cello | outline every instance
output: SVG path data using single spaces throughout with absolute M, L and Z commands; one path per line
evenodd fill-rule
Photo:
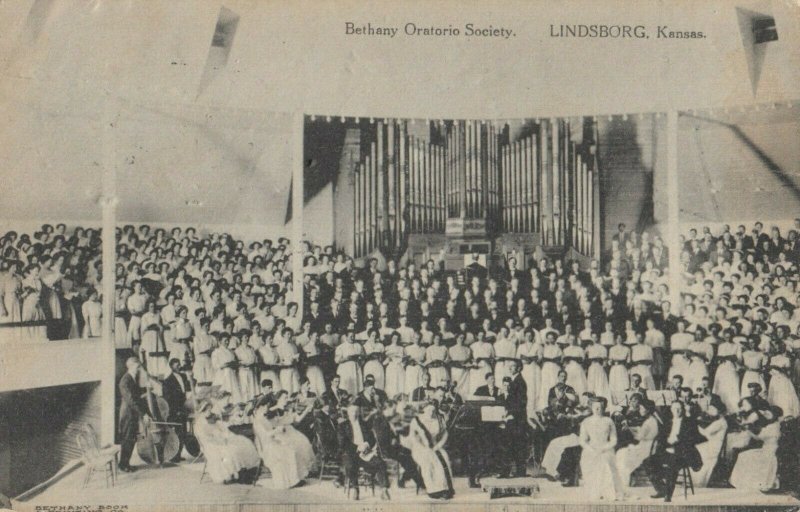
M 164 462 L 172 460 L 177 454 L 180 446 L 179 439 L 174 428 L 179 424 L 167 422 L 166 419 L 169 415 L 169 408 L 167 402 L 161 397 L 155 395 L 153 391 L 153 377 L 145 372 L 146 387 L 143 396 L 147 403 L 152 421 L 146 421 L 140 418 L 140 430 L 136 445 L 137 455 L 148 464 L 154 464 L 163 465 Z

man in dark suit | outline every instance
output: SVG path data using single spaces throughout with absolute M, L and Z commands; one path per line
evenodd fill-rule
M 322 398 L 330 403 L 334 413 L 337 411 L 342 401 L 346 400 L 349 395 L 347 391 L 339 387 L 341 380 L 338 375 L 334 375 L 331 379 L 329 389 L 324 392 Z
M 382 406 L 388 399 L 385 392 L 375 387 L 375 379 L 373 375 L 368 375 L 364 378 L 363 385 L 363 390 L 355 399 L 354 403 L 360 407 L 365 419 L 369 418 L 372 413 L 381 410 Z
M 671 417 L 667 419 L 657 441 L 659 449 L 657 453 L 652 457 L 650 467 L 650 477 L 656 491 L 652 498 L 664 498 L 665 502 L 670 503 L 679 471 L 686 466 L 697 472 L 702 466 L 702 459 L 695 445 L 705 440 L 699 432 L 695 419 L 686 416 L 684 403 L 675 400 L 671 405 Z
M 178 462 L 182 460 L 181 453 L 186 433 L 186 424 L 188 417 L 188 413 L 185 406 L 186 402 L 186 393 L 190 390 L 188 378 L 184 374 L 179 371 L 181 366 L 180 360 L 176 358 L 172 358 L 169 363 L 171 371 L 170 375 L 163 381 L 162 388 L 162 395 L 169 407 L 169 414 L 166 421 L 179 424 L 175 429 L 179 439 L 179 448 L 177 454 L 171 462 Z
M 389 500 L 387 470 L 385 462 L 378 453 L 377 441 L 373 431 L 362 418 L 359 405 L 352 404 L 347 407 L 347 419 L 338 424 L 337 436 L 341 459 L 342 468 L 348 484 L 354 491 L 354 499 L 359 500 L 358 476 L 360 468 L 373 477 L 376 483 L 381 489 L 381 499 Z
M 409 480 L 414 481 L 418 488 L 422 487 L 423 483 L 416 464 L 412 457 L 409 449 L 401 445 L 392 424 L 397 420 L 396 403 L 390 399 L 381 403 L 382 410 L 374 416 L 371 423 L 378 447 L 378 452 L 383 459 L 389 458 L 398 462 L 403 469 L 403 476 L 398 478 L 398 487 L 403 488 Z
M 479 259 L 480 257 L 478 253 L 472 253 L 471 257 L 471 261 L 466 267 L 466 276 L 469 281 L 474 277 L 478 277 L 482 281 L 486 279 L 488 272 L 486 267 L 480 263 Z
M 506 422 L 506 433 L 509 442 L 505 444 L 509 452 L 506 458 L 506 467 L 501 474 L 501 478 L 511 476 L 511 464 L 515 466 L 514 477 L 521 477 L 526 476 L 526 465 L 529 453 L 528 443 L 527 412 L 527 386 L 521 375 L 521 362 L 513 361 L 510 369 L 511 373 L 511 381 L 509 385 L 504 404 L 509 418 Z
M 431 378 L 429 372 L 423 372 L 423 385 L 416 388 L 412 391 L 411 401 L 416 402 L 420 402 L 428 399 L 433 397 L 434 389 L 430 385 Z
M 150 421 L 151 417 L 147 406 L 142 396 L 143 390 L 138 384 L 138 377 L 141 366 L 139 360 L 135 357 L 130 357 L 126 362 L 127 371 L 120 380 L 118 387 L 121 397 L 118 428 L 121 447 L 119 469 L 125 472 L 130 472 L 134 470 L 130 465 L 130 458 L 135 445 L 139 427 L 139 420 Z
M 478 387 L 473 394 L 476 396 L 480 396 L 489 397 L 497 399 L 498 398 L 499 390 L 495 383 L 495 378 L 493 372 L 487 372 L 485 376 L 486 384 Z

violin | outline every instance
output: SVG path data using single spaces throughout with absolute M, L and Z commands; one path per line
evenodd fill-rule
M 169 408 L 167 402 L 161 397 L 157 397 L 153 391 L 153 382 L 157 380 L 150 376 L 146 371 L 142 369 L 146 380 L 145 397 L 152 420 L 140 419 L 140 428 L 136 446 L 137 453 L 142 460 L 149 464 L 163 465 L 164 462 L 172 460 L 178 453 L 180 445 L 179 439 L 173 427 L 180 424 L 167 422 L 166 419 L 169 415 Z

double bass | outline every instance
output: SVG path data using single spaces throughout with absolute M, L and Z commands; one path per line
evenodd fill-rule
M 180 446 L 179 438 L 174 428 L 179 424 L 167 422 L 166 419 L 169 415 L 169 406 L 163 398 L 155 395 L 153 391 L 153 378 L 145 372 L 146 387 L 143 395 L 148 405 L 151 421 L 140 420 L 140 428 L 136 446 L 137 454 L 145 463 L 161 465 L 165 462 L 172 460 L 178 453 Z

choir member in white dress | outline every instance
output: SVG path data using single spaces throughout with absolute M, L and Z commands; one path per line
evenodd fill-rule
M 398 332 L 394 332 L 390 337 L 390 343 L 385 349 L 385 358 L 384 360 L 386 380 L 384 390 L 387 395 L 390 399 L 394 399 L 398 395 L 405 392 L 405 388 L 404 384 L 405 378 L 405 371 L 403 361 L 405 354 L 404 347 L 400 344 L 401 336 Z
M 740 398 L 739 375 L 737 369 L 737 365 L 741 363 L 741 347 L 733 341 L 733 329 L 726 329 L 723 333 L 723 341 L 717 348 L 717 353 L 715 359 L 717 364 L 712 392 L 719 396 L 727 410 L 734 411 L 737 409 Z
M 470 348 L 464 345 L 465 339 L 465 335 L 462 332 L 455 337 L 455 344 L 448 349 L 448 355 L 450 362 L 450 369 L 451 381 L 455 387 L 455 391 L 462 397 L 468 396 L 470 389 L 470 371 L 468 367 L 472 358 L 472 352 Z
M 686 332 L 686 321 L 682 319 L 677 321 L 677 332 L 672 335 L 670 339 L 670 351 L 672 355 L 670 367 L 668 373 L 669 381 L 676 374 L 683 376 L 687 374 L 689 366 L 690 359 L 687 355 L 688 346 L 693 342 L 694 338 L 691 333 Z
M 363 375 L 361 365 L 361 361 L 364 355 L 364 351 L 362 345 L 354 342 L 353 337 L 351 333 L 341 334 L 341 343 L 335 350 L 334 358 L 337 365 L 337 374 L 341 379 L 341 388 L 352 396 L 357 396 L 361 391 L 363 384 Z
M 378 329 L 370 329 L 367 340 L 363 345 L 365 360 L 363 367 L 363 376 L 372 375 L 375 380 L 375 384 L 378 389 L 385 389 L 385 369 L 383 365 L 383 361 L 385 356 L 385 347 L 382 342 Z
M 85 322 L 84 326 L 83 337 L 86 338 L 100 337 L 102 333 L 102 305 L 100 301 L 98 292 L 94 289 L 89 291 L 88 297 L 81 307 L 83 317 Z
M 784 417 L 792 417 L 797 418 L 800 414 L 800 401 L 796 390 L 790 379 L 792 361 L 786 353 L 786 348 L 784 344 L 777 342 L 773 342 L 773 346 L 772 353 L 769 358 L 770 380 L 767 395 L 767 399 L 771 405 L 779 407 L 782 411 Z
M 485 380 L 485 376 L 487 372 L 492 372 L 492 362 L 495 357 L 494 348 L 492 344 L 487 340 L 483 339 L 483 335 L 479 333 L 477 340 L 469 346 L 472 352 L 472 358 L 475 366 L 470 370 L 469 385 L 469 395 L 474 394 L 475 390 L 484 384 Z
M 572 338 L 572 344 L 563 349 L 563 360 L 565 363 L 564 368 L 567 373 L 567 384 L 573 388 L 578 395 L 582 395 L 587 389 L 587 380 L 584 368 L 585 358 L 585 354 L 584 349 L 579 346 L 577 338 Z
M 592 334 L 586 349 L 586 358 L 589 363 L 589 367 L 587 371 L 587 390 L 596 396 L 605 398 L 608 403 L 612 403 L 612 395 L 608 376 L 606 372 L 606 367 L 608 363 L 608 357 L 607 348 L 599 343 L 598 335 Z
M 281 389 L 286 391 L 291 395 L 300 390 L 300 376 L 298 368 L 298 364 L 300 357 L 300 353 L 294 342 L 293 330 L 287 327 L 282 330 L 282 342 L 275 348 L 279 357 L 280 370 L 279 377 Z
M 642 385 L 646 390 L 656 390 L 655 383 L 651 369 L 653 361 L 653 352 L 651 347 L 644 344 L 644 336 L 640 333 L 636 333 L 635 336 L 636 343 L 630 346 L 631 352 L 631 363 L 632 367 L 630 371 L 631 374 L 639 374 L 642 378 Z
M 556 335 L 555 331 L 550 331 L 545 334 L 545 342 L 542 351 L 541 382 L 539 398 L 538 402 L 540 407 L 545 407 L 548 403 L 550 389 L 558 383 L 558 375 L 561 369 L 560 365 L 562 356 L 562 351 L 555 343 L 556 339 Z
M 237 403 L 242 401 L 239 386 L 237 371 L 237 360 L 234 351 L 236 344 L 235 338 L 231 338 L 229 334 L 222 332 L 219 336 L 219 343 L 216 349 L 212 353 L 211 360 L 214 370 L 214 374 L 213 385 L 218 386 L 223 390 L 229 392 L 233 402 Z
M 449 381 L 449 374 L 447 364 L 449 361 L 448 348 L 442 345 L 442 339 L 440 333 L 435 333 L 432 338 L 432 345 L 426 348 L 425 355 L 425 367 L 431 378 L 431 387 L 445 387 Z
M 609 359 L 611 366 L 609 373 L 609 383 L 614 403 L 618 404 L 620 400 L 624 400 L 625 392 L 630 388 L 630 374 L 628 366 L 631 360 L 631 352 L 629 347 L 623 344 L 623 340 L 622 335 L 618 334 L 615 339 L 615 344 L 609 349 Z
M 214 368 L 212 362 L 212 354 L 216 346 L 216 341 L 214 337 L 208 333 L 209 319 L 203 317 L 198 323 L 198 329 L 194 338 L 192 346 L 194 357 L 194 362 L 192 368 L 193 377 L 196 381 L 198 385 L 210 385 L 214 379 Z

